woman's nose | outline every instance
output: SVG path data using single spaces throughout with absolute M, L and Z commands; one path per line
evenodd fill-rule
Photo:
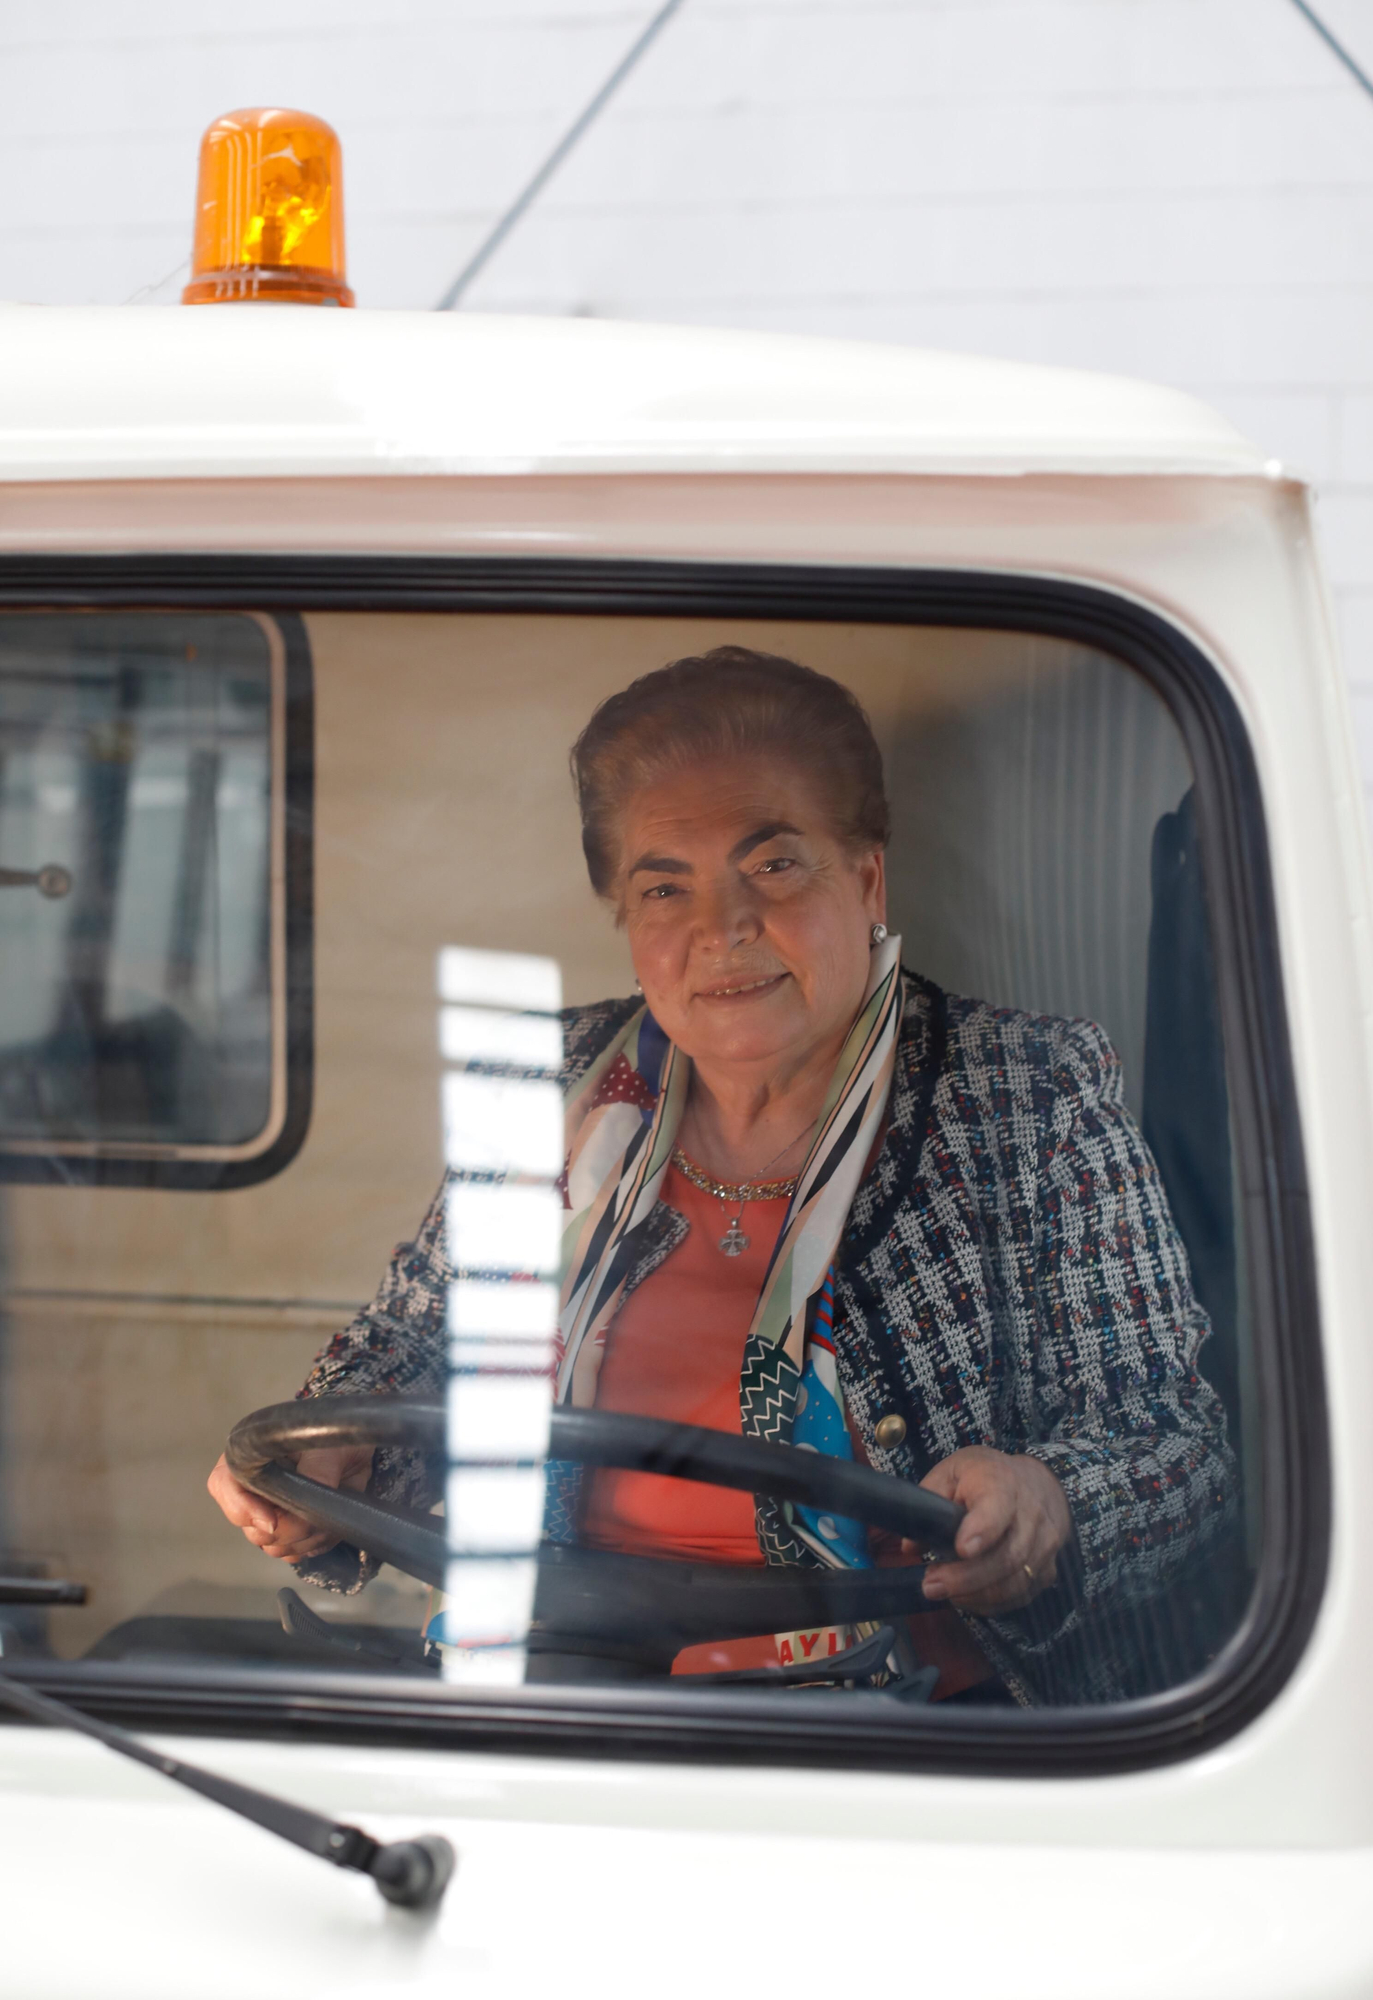
M 746 886 L 735 878 L 715 885 L 705 899 L 701 912 L 701 941 L 708 949 L 729 951 L 756 941 L 762 930 L 760 915 Z

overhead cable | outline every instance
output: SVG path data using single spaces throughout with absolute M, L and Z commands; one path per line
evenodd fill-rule
M 471 285 L 599 115 L 609 101 L 680 6 L 684 0 L 666 0 L 637 39 L 465 265 L 437 303 L 436 310 L 444 311 L 456 308 Z
M 1292 0 L 1292 3 L 1369 96 L 1373 98 L 1373 80 L 1305 0 Z

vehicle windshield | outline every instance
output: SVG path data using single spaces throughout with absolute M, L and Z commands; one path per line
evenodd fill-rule
M 1010 630 L 542 613 L 158 611 L 0 613 L 0 1406 L 0 1631 L 5 1665 L 87 1662 L 498 1688 L 604 1686 L 890 1711 L 1099 1707 L 1176 1689 L 1206 1670 L 1241 1626 L 1265 1550 L 1256 1288 L 1244 1229 L 1235 1052 L 1223 1029 L 1214 816 L 1170 705 L 1140 671 L 1083 643 Z M 85 1602 L 42 1602 L 43 1583 L 82 1585 Z

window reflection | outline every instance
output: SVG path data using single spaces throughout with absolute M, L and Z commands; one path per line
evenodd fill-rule
M 428 1629 L 442 1646 L 445 1676 L 466 1684 L 509 1685 L 522 1682 L 544 1506 L 557 1292 L 551 1279 L 557 1268 L 563 1202 L 554 1185 L 562 1167 L 560 972 L 547 957 L 451 947 L 439 954 L 440 1050 L 447 1063 L 441 1085 L 445 1159 L 451 1175 L 446 1199 L 448 1255 L 455 1273 L 449 1289 L 449 1472 L 445 1491 L 449 1561 L 445 1602 Z

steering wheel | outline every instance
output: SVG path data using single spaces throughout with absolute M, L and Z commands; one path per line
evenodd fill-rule
M 530 1680 L 641 1678 L 668 1674 L 679 1650 L 705 1642 L 874 1620 L 926 1609 L 920 1565 L 864 1570 L 700 1564 L 543 1543 L 537 1553 L 538 1573 L 529 1646 Z M 551 1415 L 549 1459 L 651 1473 L 739 1490 L 847 1515 L 943 1550 L 951 1547 L 964 1510 L 941 1496 L 868 1467 L 786 1446 L 640 1416 L 556 1407 Z M 402 1448 L 444 1457 L 448 1414 L 442 1401 L 360 1395 L 311 1399 L 265 1407 L 237 1423 L 225 1448 L 228 1467 L 243 1485 L 427 1584 L 445 1586 L 448 1558 L 443 1521 L 308 1479 L 292 1463 L 305 1450 L 346 1446 Z

